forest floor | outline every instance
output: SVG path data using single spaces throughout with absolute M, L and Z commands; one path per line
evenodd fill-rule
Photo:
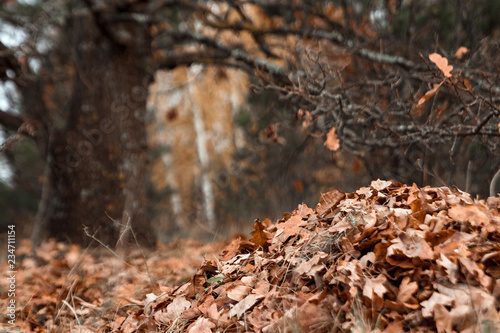
M 2 259 L 1 299 L 2 327 L 6 332 L 192 332 L 426 332 L 497 332 L 500 327 L 500 197 L 474 200 L 469 194 L 444 187 L 438 188 L 410 186 L 378 180 L 352 193 L 334 190 L 323 194 L 315 209 L 302 205 L 278 221 L 255 221 L 254 230 L 248 237 L 238 236 L 223 242 L 204 244 L 188 240 L 179 240 L 167 245 L 160 245 L 155 252 L 145 253 L 138 250 L 114 254 L 101 248 L 91 250 L 49 241 L 36 250 L 26 241 L 18 246 L 15 279 L 15 325 L 9 324 L 8 268 Z

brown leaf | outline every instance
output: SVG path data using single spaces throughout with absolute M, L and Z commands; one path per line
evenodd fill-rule
M 324 269 L 326 267 L 323 265 L 317 264 L 322 261 L 329 256 L 327 254 L 323 252 L 317 252 L 314 256 L 314 257 L 309 260 L 304 260 L 295 270 L 296 273 L 300 275 L 306 275 L 311 278 L 315 276 L 315 274 Z
M 431 248 L 425 240 L 420 235 L 418 231 L 414 230 L 408 230 L 407 232 L 402 234 L 397 238 L 391 241 L 393 244 L 388 248 L 387 253 L 387 257 L 400 253 L 404 254 L 407 258 L 419 258 L 422 260 L 429 260 L 434 258 L 434 254 Z
M 443 294 L 436 292 L 434 292 L 430 298 L 428 300 L 421 302 L 422 309 L 422 313 L 423 317 L 432 317 L 434 313 L 434 309 L 437 304 L 442 305 L 448 306 L 452 305 L 452 304 L 454 300 L 453 298 Z
M 425 95 L 419 99 L 417 105 L 420 105 L 424 103 L 434 96 L 443 83 L 444 81 L 438 84 L 434 84 L 433 88 L 425 93 Z
M 292 213 L 300 215 L 301 217 L 305 219 L 307 218 L 314 213 L 314 210 L 310 208 L 305 204 L 301 204 L 297 206 L 299 207 Z
M 230 245 L 227 246 L 223 252 L 224 256 L 222 260 L 227 261 L 234 257 L 239 251 L 241 241 L 241 237 L 238 237 L 232 241 Z
M 384 275 L 380 274 L 375 278 L 371 278 L 373 279 L 368 278 L 367 277 L 366 282 L 363 288 L 363 295 L 369 298 L 370 299 L 372 299 L 374 294 L 378 295 L 381 299 L 387 291 L 387 289 L 384 285 L 384 284 L 387 280 L 387 279 Z
M 400 321 L 396 321 L 398 322 L 393 322 L 388 325 L 382 333 L 399 333 L 404 331 L 403 328 L 403 323 Z
M 340 146 L 338 137 L 337 136 L 335 132 L 335 127 L 332 127 L 328 134 L 327 133 L 327 138 L 324 144 L 328 149 L 334 151 L 338 150 Z
M 494 283 L 492 278 L 485 274 L 483 269 L 475 262 L 471 259 L 462 257 L 458 257 L 458 261 L 460 264 L 461 271 L 466 275 L 467 281 L 469 283 L 478 283 L 486 289 L 489 289 L 492 285 Z
M 408 277 L 403 278 L 403 279 L 399 288 L 399 292 L 397 296 L 397 301 L 403 304 L 404 303 L 411 299 L 413 294 L 418 290 L 418 286 L 417 282 L 410 282 L 410 278 Z
M 386 181 L 378 179 L 376 181 L 372 181 L 370 187 L 378 191 L 381 191 L 387 188 L 391 185 L 392 185 L 392 181 Z
M 166 311 L 165 317 L 172 321 L 176 319 L 187 309 L 191 307 L 191 302 L 188 300 L 183 296 L 178 296 L 167 306 Z
M 453 332 L 452 325 L 453 327 L 453 319 L 450 315 L 450 314 L 443 304 L 436 304 L 434 307 L 434 319 L 436 323 L 436 328 L 438 332 L 442 332 L 451 333 Z
M 453 67 L 454 66 L 448 65 L 448 59 L 436 53 L 434 53 L 429 55 L 429 59 L 440 69 L 445 76 L 446 77 L 451 77 L 451 71 Z
M 458 280 L 459 273 L 457 267 L 458 266 L 451 261 L 442 253 L 440 253 L 440 257 L 441 259 L 436 260 L 436 261 L 440 266 L 444 268 L 448 276 L 447 276 L 449 280 L 452 284 L 455 284 Z
M 287 238 L 291 236 L 298 235 L 300 231 L 300 227 L 304 222 L 302 221 L 302 217 L 299 215 L 293 215 L 293 216 L 289 218 L 286 222 L 278 224 L 277 229 L 278 229 L 274 237 L 274 239 L 281 243 L 285 241 L 286 241 Z
M 469 49 L 463 46 L 460 46 L 457 50 L 454 55 L 457 59 L 462 59 L 463 56 L 469 52 Z
M 255 249 L 257 249 L 261 247 L 266 250 L 270 246 L 269 241 L 271 237 L 265 229 L 264 223 L 270 223 L 270 219 L 266 219 L 264 222 L 260 222 L 259 219 L 256 219 L 254 225 L 253 224 L 254 231 L 250 232 L 252 236 L 250 240 L 254 245 L 255 243 Z
M 201 317 L 200 317 L 189 327 L 187 332 L 190 333 L 212 333 L 212 328 L 216 328 L 216 325 L 208 319 Z
M 486 207 L 477 205 L 459 206 L 457 205 L 449 209 L 448 214 L 453 220 L 460 222 L 469 222 L 474 226 L 485 225 L 489 224 L 490 220 L 486 210 Z
M 235 316 L 239 318 L 240 317 L 249 309 L 256 304 L 259 300 L 264 298 L 264 296 L 262 295 L 250 294 L 237 304 L 230 310 L 229 315 L 230 318 Z
M 335 209 L 340 202 L 345 198 L 345 193 L 341 191 L 335 190 L 325 193 L 322 194 L 319 202 L 315 209 L 319 216 L 324 217 L 325 217 L 325 214 L 330 212 Z
M 231 299 L 236 301 L 240 301 L 246 297 L 252 289 L 248 286 L 235 284 L 227 288 L 227 296 Z

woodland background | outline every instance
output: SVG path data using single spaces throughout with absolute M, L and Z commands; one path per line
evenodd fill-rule
M 350 192 L 379 178 L 420 185 L 451 185 L 485 199 L 490 193 L 490 184 L 500 166 L 499 131 L 499 2 L 494 0 L 458 1 L 356 1 L 233 0 L 201 1 L 162 0 L 154 1 L 129 0 L 99 1 L 87 0 L 9 1 L 0 4 L 0 78 L 3 94 L 0 117 L 5 142 L 1 153 L 12 174 L 0 187 L 1 232 L 7 232 L 7 225 L 16 224 L 19 237 L 31 237 L 35 244 L 50 238 L 83 244 L 91 242 L 83 227 L 107 244 L 115 245 L 120 237 L 126 241 L 130 224 L 144 246 L 188 236 L 208 240 L 249 231 L 254 218 L 276 218 L 300 203 L 315 205 L 321 192 L 335 188 Z M 445 57 L 449 63 L 428 59 L 433 52 Z

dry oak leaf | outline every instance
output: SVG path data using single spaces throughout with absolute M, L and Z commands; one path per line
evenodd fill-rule
M 404 277 L 399 288 L 399 291 L 397 297 L 397 301 L 403 304 L 410 300 L 413 296 L 413 295 L 418 289 L 418 285 L 416 281 L 410 282 L 410 277 Z
M 392 181 L 386 181 L 378 179 L 376 181 L 372 181 L 370 187 L 380 192 L 381 191 L 387 188 L 391 185 L 392 185 Z
M 438 332 L 442 332 L 451 333 L 454 331 L 452 330 L 453 324 L 453 318 L 443 304 L 436 304 L 434 307 L 434 319 L 436 324 L 436 328 Z
M 293 211 L 293 213 L 301 216 L 301 217 L 305 219 L 307 218 L 314 213 L 314 210 L 310 208 L 305 204 L 299 204 L 297 209 Z
M 454 300 L 452 297 L 436 292 L 434 292 L 431 297 L 427 300 L 420 303 L 422 307 L 422 316 L 425 317 L 432 317 L 434 312 L 434 309 L 437 304 L 448 306 L 452 305 L 452 304 Z
M 188 300 L 183 296 L 177 296 L 172 302 L 172 303 L 167 306 L 166 311 L 165 317 L 172 321 L 176 319 L 186 310 L 191 307 L 191 302 Z
M 387 288 L 383 285 L 387 280 L 385 276 L 381 274 L 376 277 L 377 278 L 370 279 L 366 279 L 366 282 L 363 288 L 363 295 L 369 298 L 369 299 L 373 299 L 375 293 L 378 297 L 383 298 L 383 295 L 387 292 Z
M 256 218 L 254 225 L 253 224 L 254 231 L 250 232 L 252 236 L 250 240 L 254 245 L 255 243 L 255 249 L 258 249 L 260 247 L 266 249 L 270 246 L 269 241 L 271 237 L 267 231 L 265 231 L 265 225 L 269 225 L 270 221 L 269 219 L 264 220 L 264 222 L 260 222 L 260 220 Z
M 250 293 L 251 289 L 249 286 L 243 285 L 239 285 L 236 283 L 227 288 L 227 297 L 238 302 L 242 300 Z
M 400 321 L 396 321 L 398 322 L 393 322 L 388 325 L 383 332 L 384 333 L 399 333 L 404 331 L 403 328 L 403 323 Z
M 320 200 L 316 207 L 316 211 L 320 217 L 325 217 L 326 213 L 329 213 L 334 210 L 337 206 L 345 197 L 345 192 L 334 190 L 329 192 L 321 194 Z
M 235 316 L 240 317 L 249 309 L 253 306 L 260 300 L 264 298 L 264 296 L 262 295 L 251 294 L 247 296 L 243 299 L 243 300 L 236 304 L 229 312 L 229 316 L 230 318 Z
M 448 59 L 436 53 L 434 53 L 429 55 L 429 59 L 439 68 L 446 78 L 451 77 L 451 71 L 454 67 L 452 65 L 448 65 Z
M 469 222 L 474 226 L 485 225 L 489 225 L 490 219 L 486 211 L 486 207 L 477 205 L 460 206 L 456 205 L 448 210 L 448 215 L 454 220 L 460 222 Z
M 212 333 L 212 328 L 215 328 L 216 326 L 213 322 L 208 319 L 201 317 L 199 317 L 191 326 L 188 330 L 188 333 Z
M 454 284 L 457 282 L 459 277 L 458 266 L 450 260 L 442 253 L 440 253 L 440 258 L 442 259 L 437 259 L 436 262 L 437 264 L 445 269 L 448 278 L 451 283 Z M 436 251 L 440 250 L 437 246 Z
M 231 244 L 226 247 L 223 252 L 224 256 L 223 259 L 224 261 L 228 261 L 232 258 L 236 256 L 238 253 L 241 241 L 241 237 L 238 237 L 232 241 Z
M 335 132 L 335 127 L 332 127 L 330 131 L 328 132 L 326 142 L 325 140 L 324 144 L 329 150 L 335 151 L 338 150 L 340 146 L 338 137 L 337 136 Z
M 305 260 L 301 262 L 299 266 L 295 269 L 295 272 L 300 275 L 306 275 L 312 278 L 312 277 L 316 276 L 314 275 L 325 268 L 325 266 L 319 263 L 321 262 L 329 256 L 327 253 L 319 251 L 309 260 Z
M 494 283 L 493 279 L 489 276 L 485 274 L 485 273 L 481 264 L 481 268 L 477 263 L 472 260 L 468 258 L 463 257 L 459 257 L 458 260 L 461 270 L 466 276 L 467 280 L 471 283 L 475 278 L 485 289 L 489 289 Z
M 300 231 L 300 226 L 304 224 L 300 215 L 292 215 L 286 222 L 278 224 L 277 229 L 278 229 L 275 235 L 273 240 L 273 244 L 277 242 L 282 243 L 289 237 L 294 235 L 298 235 Z

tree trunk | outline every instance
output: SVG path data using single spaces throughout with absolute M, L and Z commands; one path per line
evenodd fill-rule
M 128 230 L 128 221 L 142 245 L 153 245 L 155 240 L 147 219 L 145 182 L 146 178 L 147 148 L 145 121 L 147 91 L 153 76 L 148 64 L 151 50 L 149 33 L 145 24 L 129 21 L 108 29 L 99 22 L 100 18 L 87 11 L 71 17 L 65 33 L 58 47 L 61 55 L 58 60 L 51 51 L 51 66 L 60 70 L 69 80 L 60 80 L 51 73 L 53 82 L 45 92 L 53 97 L 44 96 L 51 120 L 46 157 L 47 161 L 42 198 L 33 237 L 37 244 L 49 235 L 61 240 L 85 244 L 92 240 L 84 233 L 84 227 L 88 227 L 88 232 L 106 244 L 114 247 Z M 114 39 L 113 32 L 118 32 L 127 40 Z M 56 99 L 54 103 L 47 102 L 51 99 Z

